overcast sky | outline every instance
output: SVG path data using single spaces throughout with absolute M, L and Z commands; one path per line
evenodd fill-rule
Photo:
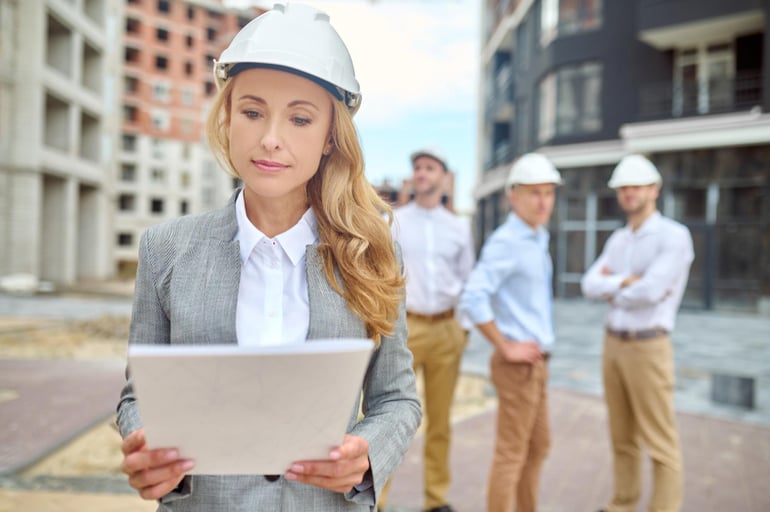
M 412 173 L 408 155 L 414 150 L 428 145 L 441 147 L 446 154 L 451 168 L 457 173 L 456 207 L 465 210 L 473 207 L 471 192 L 475 177 L 480 13 L 478 0 L 309 0 L 304 2 L 326 11 L 351 53 L 363 96 L 362 107 L 355 117 L 365 154 L 367 175 L 372 183 L 379 184 L 386 178 L 397 185 Z M 234 6 L 257 5 L 268 8 L 276 2 L 269 1 L 225 0 L 226 5 Z

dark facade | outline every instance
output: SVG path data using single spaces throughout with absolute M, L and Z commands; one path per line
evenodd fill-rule
M 579 296 L 579 278 L 599 253 L 610 233 L 624 222 L 614 196 L 606 184 L 613 167 L 627 153 L 640 152 L 656 162 L 665 180 L 659 204 L 660 211 L 690 226 L 697 250 L 684 304 L 700 308 L 732 308 L 770 312 L 770 71 L 770 0 L 642 0 L 618 2 L 607 0 L 488 1 L 483 20 L 481 134 L 475 222 L 478 244 L 503 220 L 508 210 L 502 184 L 512 161 L 525 152 L 538 151 L 548 155 L 562 172 L 566 186 L 560 187 L 552 223 L 552 249 L 555 259 L 555 293 L 562 297 Z

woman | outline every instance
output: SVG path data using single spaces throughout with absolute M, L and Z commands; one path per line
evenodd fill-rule
M 373 510 L 380 489 L 402 458 L 420 422 L 421 410 L 415 391 L 411 355 L 406 347 L 402 271 L 382 212 L 391 213 L 364 178 L 362 154 L 352 118 L 361 101 L 348 51 L 323 12 L 301 4 L 279 5 L 256 19 L 239 32 L 214 67 L 219 90 L 207 126 L 210 145 L 223 166 L 244 182 L 224 209 L 178 219 L 151 228 L 142 236 L 129 343 L 177 344 L 236 343 L 243 345 L 298 343 L 321 338 L 370 337 L 376 345 L 364 381 L 361 420 L 355 405 L 343 444 L 331 450 L 327 461 L 297 461 L 281 476 L 184 475 L 194 467 L 194 461 L 181 459 L 175 448 L 147 447 L 130 379 L 122 392 L 117 414 L 124 456 L 122 468 L 132 485 L 144 499 L 157 499 L 162 511 Z

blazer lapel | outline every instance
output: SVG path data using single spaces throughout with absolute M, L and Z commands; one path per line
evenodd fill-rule
M 176 282 L 173 288 L 179 296 L 172 301 L 180 307 L 174 313 L 184 319 L 174 324 L 183 327 L 184 332 L 175 333 L 174 337 L 186 343 L 237 344 L 236 325 L 236 311 L 241 269 L 239 243 L 233 239 L 238 231 L 234 207 L 235 193 L 226 207 L 215 211 L 197 226 L 186 251 L 177 261 L 172 279 Z
M 306 270 L 307 274 L 310 316 L 309 323 L 308 340 L 312 340 L 328 338 L 367 337 L 364 323 L 358 316 L 349 309 L 344 298 L 334 290 L 328 282 L 323 271 L 322 260 L 316 246 L 308 245 L 306 249 Z M 337 282 L 342 283 L 336 271 Z

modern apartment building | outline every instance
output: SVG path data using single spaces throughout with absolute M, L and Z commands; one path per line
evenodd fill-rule
M 552 249 L 555 259 L 555 293 L 562 297 L 578 296 L 580 276 L 599 253 L 610 233 L 624 221 L 613 194 L 605 185 L 614 166 L 626 153 L 642 152 L 652 159 L 662 172 L 664 183 L 659 206 L 664 213 L 688 225 L 694 237 L 696 254 L 684 303 L 690 307 L 756 310 L 770 314 L 770 1 L 766 0 L 522 0 L 487 0 L 483 9 L 478 164 L 475 226 L 479 243 L 508 213 L 502 184 L 514 158 L 528 151 L 539 151 L 550 157 L 562 172 L 566 184 L 559 189 L 552 225 Z
M 22 1 L 0 0 L 0 277 L 20 274 L 67 285 L 81 279 L 103 279 L 111 274 L 110 226 L 112 217 L 110 189 L 115 160 L 119 117 L 114 80 L 120 73 L 118 57 L 122 4 L 119 0 L 40 0 Z
M 122 123 L 119 165 L 115 187 L 115 222 L 113 226 L 114 265 L 120 275 L 134 275 L 139 237 L 147 227 L 167 219 L 220 206 L 232 192 L 234 181 L 218 167 L 205 142 L 205 120 L 208 106 L 216 90 L 212 72 L 213 63 L 237 31 L 261 12 L 255 9 L 239 10 L 225 8 L 219 0 L 128 0 L 125 6 L 122 100 Z

